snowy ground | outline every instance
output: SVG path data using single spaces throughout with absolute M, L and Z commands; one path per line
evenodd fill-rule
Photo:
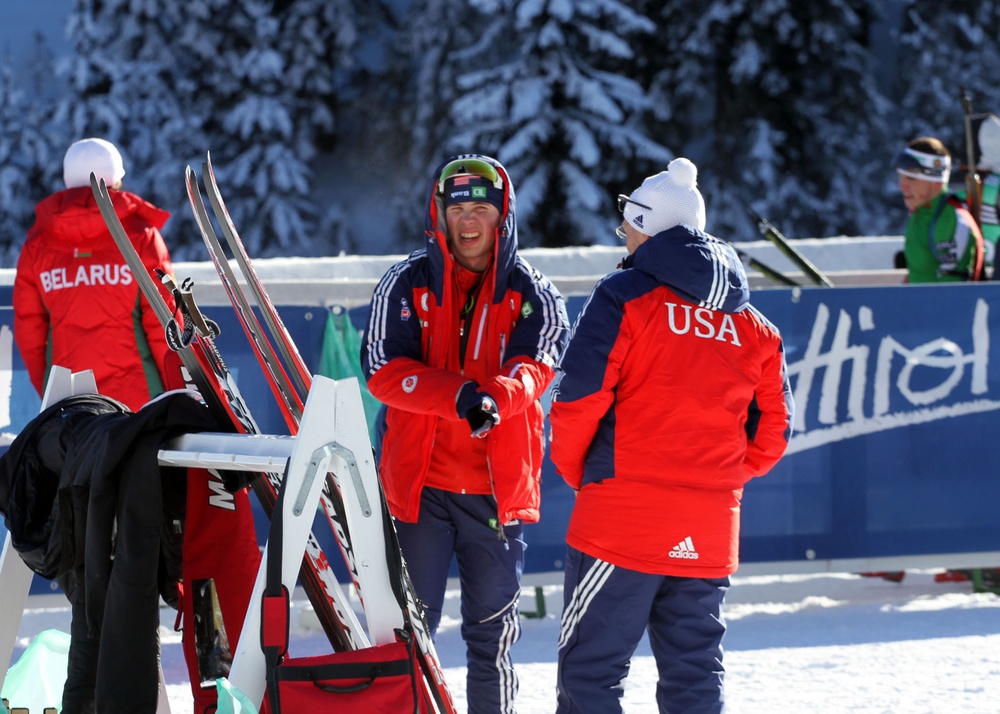
M 851 712 L 937 714 L 941 712 L 994 713 L 1000 710 L 1000 596 L 972 593 L 969 583 L 935 583 L 932 571 L 913 571 L 900 584 L 846 574 L 735 577 L 728 599 L 729 629 L 726 640 L 728 714 L 766 714 L 807 711 L 816 714 Z M 522 640 L 513 650 L 521 683 L 518 708 L 522 714 L 553 712 L 555 704 L 555 658 L 561 587 L 545 587 L 547 615 L 541 619 L 524 618 Z M 175 612 L 164 608 L 162 637 L 164 666 L 172 712 L 191 712 L 191 699 L 178 635 L 171 630 Z M 635 656 L 624 699 L 625 711 L 634 714 L 654 713 L 655 666 L 645 641 Z M 463 651 L 457 618 L 446 616 L 437 639 L 438 651 L 460 710 L 465 711 Z M 35 633 L 48 628 L 68 629 L 68 611 L 53 596 L 25 612 L 15 658 Z M 293 655 L 325 652 L 322 635 L 310 627 L 308 609 L 298 605 L 300 627 L 291 640 Z M 533 591 L 525 590 L 521 609 L 535 610 Z M 457 614 L 457 592 L 449 593 L 448 613 Z

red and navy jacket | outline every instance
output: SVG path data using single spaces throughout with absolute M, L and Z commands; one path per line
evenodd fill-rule
M 744 482 L 767 472 L 784 453 L 790 434 L 792 400 L 779 330 L 749 304 L 749 289 L 742 264 L 731 246 L 698 230 L 679 225 L 649 239 L 595 287 L 577 321 L 553 391 L 551 456 L 559 473 L 578 492 L 567 536 L 568 545 L 615 565 L 647 573 L 692 577 L 721 578 L 735 571 L 738 564 L 739 511 Z
M 374 290 L 369 321 L 362 341 L 361 360 L 370 392 L 386 406 L 380 452 L 380 475 L 392 514 L 405 522 L 417 521 L 421 494 L 432 467 L 439 481 L 452 472 L 455 476 L 454 492 L 463 492 L 463 485 L 478 476 L 497 500 L 499 523 L 538 521 L 540 502 L 540 472 L 544 451 L 544 414 L 539 399 L 553 380 L 555 367 L 568 341 L 569 325 L 564 300 L 553 284 L 518 255 L 514 192 L 504 166 L 487 156 L 469 155 L 493 164 L 503 179 L 505 196 L 492 263 L 484 274 L 477 303 L 466 323 L 470 329 L 464 363 L 459 360 L 459 314 L 464 302 L 456 283 L 456 266 L 448 248 L 443 207 L 432 182 L 428 199 L 424 247 L 389 269 Z M 496 401 L 501 421 L 482 439 L 472 439 L 469 425 L 457 412 L 458 391 L 471 379 Z M 438 176 L 446 162 L 434 174 Z
M 49 368 L 54 364 L 76 371 L 93 370 L 100 393 L 124 403 L 136 411 L 152 397 L 163 391 L 162 380 L 168 348 L 163 330 L 109 232 L 89 186 L 64 190 L 47 197 L 36 206 L 36 222 L 29 232 L 18 259 L 13 294 L 15 339 L 33 385 L 42 395 Z M 169 255 L 160 232 L 170 214 L 129 192 L 112 190 L 110 194 L 116 213 L 147 268 L 173 273 Z M 172 308 L 173 297 L 164 289 L 161 294 Z

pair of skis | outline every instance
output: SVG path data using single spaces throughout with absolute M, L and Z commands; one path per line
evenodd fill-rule
M 229 297 L 293 434 L 297 429 L 305 398 L 312 383 L 312 375 L 294 344 L 254 267 L 226 207 L 217 184 L 209 155 L 203 165 L 203 176 L 206 192 L 224 236 L 260 310 L 268 331 L 277 345 L 277 351 L 269 345 L 264 333 L 224 254 L 207 214 L 194 170 L 188 167 L 186 173 L 186 186 L 197 224 Z M 396 559 L 400 548 L 388 514 L 382 522 L 386 525 L 383 533 L 350 534 L 344 514 L 344 505 L 335 482 L 329 474 L 321 496 L 321 506 L 334 532 L 366 613 L 370 632 L 392 633 L 395 625 L 408 625 L 413 631 L 425 684 L 439 712 L 454 712 L 454 704 L 448 691 L 421 607 L 417 601 L 401 558 Z M 371 545 L 376 542 L 385 544 L 390 555 L 367 548 L 366 561 L 381 557 L 393 580 L 391 591 L 366 592 L 358 572 L 356 547 Z M 283 370 L 281 359 L 287 366 L 292 378 Z
M 185 175 L 188 195 L 199 229 L 223 284 L 292 434 L 296 434 L 312 377 L 259 278 L 227 211 L 208 156 L 203 168 L 206 191 L 216 217 L 263 318 L 266 328 L 260 323 L 229 262 L 209 218 L 194 171 L 189 166 Z M 106 186 L 92 177 L 92 186 L 106 223 L 177 351 L 184 366 L 210 407 L 222 418 L 229 418 L 241 433 L 260 433 L 213 341 L 218 329 L 201 315 L 193 296 L 193 284 L 188 279 L 177 286 L 169 275 L 161 277 L 165 285 L 173 291 L 183 323 L 182 329 L 140 260 L 115 214 Z M 397 622 L 411 626 L 419 654 L 423 684 L 436 710 L 443 714 L 455 711 L 422 612 L 410 586 L 403 563 L 386 557 L 386 550 L 365 550 L 365 562 L 377 559 L 404 586 L 394 592 L 365 592 L 356 565 L 355 541 L 347 528 L 346 509 L 336 481 L 328 472 L 323 488 L 320 508 L 336 539 L 365 609 L 370 632 L 386 630 L 377 623 Z M 370 644 L 314 535 L 309 534 L 300 576 L 303 587 L 335 651 L 362 649 Z M 250 483 L 269 518 L 274 509 L 281 478 L 272 473 L 254 475 Z M 373 540 L 399 550 L 391 520 L 385 518 L 385 533 L 355 534 L 357 545 L 364 548 Z
M 166 332 L 181 361 L 186 382 L 192 383 L 221 423 L 231 422 L 240 434 L 259 434 L 260 430 L 214 342 L 211 327 L 203 320 L 194 319 L 200 313 L 194 301 L 189 280 L 179 289 L 168 275 L 166 287 L 173 292 L 177 303 L 176 309 L 170 308 L 131 242 L 116 213 L 106 185 L 91 175 L 92 186 L 101 214 L 140 288 Z M 325 633 L 339 652 L 365 645 L 363 633 L 334 573 L 315 538 L 310 536 L 300 576 L 305 591 L 317 614 Z M 250 485 L 269 518 L 273 512 L 281 477 L 275 474 L 251 473 Z M 178 327 L 176 315 L 181 315 L 184 327 Z

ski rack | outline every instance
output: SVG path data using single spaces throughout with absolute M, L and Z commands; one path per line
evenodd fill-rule
M 353 532 L 365 530 L 371 534 L 384 534 L 382 498 L 366 423 L 357 416 L 363 413 L 360 388 L 356 377 L 337 381 L 317 375 L 307 398 L 298 433 L 294 436 L 271 436 L 203 433 L 185 435 L 165 444 L 158 457 L 164 465 L 283 473 L 285 496 L 281 501 L 283 526 L 282 584 L 292 593 L 327 473 L 333 476 L 344 498 L 348 528 Z M 265 660 L 260 640 L 262 600 L 267 562 L 265 547 L 228 680 L 252 701 L 262 702 L 265 691 Z M 397 607 L 366 610 L 367 631 L 373 645 L 395 641 L 395 629 L 403 626 L 402 612 Z M 392 592 L 389 571 L 364 557 L 356 565 L 361 592 Z M 384 536 L 381 541 L 364 544 L 374 552 L 385 552 Z
M 337 380 L 316 376 L 306 402 L 299 432 L 295 437 L 205 432 L 184 435 L 165 443 L 157 455 L 160 465 L 278 473 L 284 474 L 282 579 L 289 592 L 293 591 L 327 472 L 334 476 L 344 496 L 348 525 L 367 523 L 373 532 L 384 533 L 380 489 L 366 422 L 357 415 L 363 413 L 360 388 L 356 378 Z M 260 640 L 262 599 L 267 561 L 265 548 L 228 680 L 253 701 L 262 702 L 265 691 L 265 662 Z M 5 651 L 9 662 L 31 580 L 31 572 L 18 557 L 7 557 L 9 543 L 4 547 L 0 578 L 5 607 L 0 612 L 0 657 Z M 373 644 L 395 641 L 395 628 L 403 626 L 402 612 L 374 612 L 367 620 L 368 634 Z M 388 572 L 363 559 L 356 564 L 362 590 L 392 592 Z M 369 544 L 373 552 L 384 552 L 384 542 Z M 89 391 L 74 391 L 71 387 L 55 399 Z M 7 671 L 0 672 L 0 686 Z

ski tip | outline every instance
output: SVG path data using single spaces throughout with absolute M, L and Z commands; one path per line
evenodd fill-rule
M 212 163 L 210 150 L 206 150 L 205 159 L 203 166 L 203 175 L 208 177 L 208 181 L 215 185 L 215 180 L 214 169 Z
M 769 228 L 769 224 L 767 220 L 761 217 L 749 204 L 746 208 L 747 213 L 756 225 L 761 234 L 766 234 Z

